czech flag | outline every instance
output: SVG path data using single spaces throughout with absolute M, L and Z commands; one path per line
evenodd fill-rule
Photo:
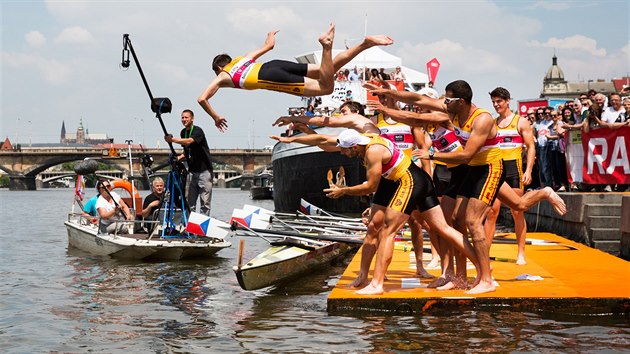
M 263 214 L 262 215 L 241 209 L 234 209 L 232 216 L 230 220 L 230 224 L 235 222 L 243 226 L 251 228 L 262 229 L 266 229 L 270 223 L 268 221 L 269 217 Z
M 75 194 L 77 198 L 79 201 L 83 201 L 83 198 L 85 194 L 84 190 L 85 188 L 85 181 L 83 177 L 83 175 L 78 175 L 76 180 L 75 187 Z
M 300 211 L 305 214 L 308 215 L 321 215 L 322 213 L 321 209 L 311 204 L 303 199 L 301 199 L 300 202 Z
M 229 233 L 228 229 L 230 225 L 216 219 L 208 217 L 207 215 L 193 212 L 191 212 L 189 216 L 187 225 L 185 230 L 192 234 L 200 236 L 206 236 L 220 239 L 224 239 Z

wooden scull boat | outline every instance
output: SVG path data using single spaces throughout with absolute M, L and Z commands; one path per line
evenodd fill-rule
M 255 290 L 281 283 L 294 278 L 325 265 L 349 252 L 358 248 L 358 244 L 290 238 L 286 238 L 279 241 L 272 242 L 269 248 L 245 264 L 233 268 L 240 286 L 245 290 Z

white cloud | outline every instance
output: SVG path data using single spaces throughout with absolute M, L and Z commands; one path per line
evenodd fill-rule
M 299 26 L 302 21 L 301 17 L 290 8 L 285 6 L 265 9 L 245 8 L 236 8 L 226 17 L 226 21 L 235 29 L 241 32 L 248 33 L 256 32 L 257 30 L 268 31 L 275 28 L 288 28 L 292 26 Z
M 74 27 L 65 28 L 55 40 L 56 44 L 57 43 L 81 44 L 86 43 L 93 43 L 94 39 L 91 33 L 85 29 L 81 27 L 76 26 Z
M 481 49 L 479 47 L 465 46 L 460 43 L 445 39 L 431 43 L 420 43 L 414 45 L 408 42 L 403 43 L 401 48 L 397 53 L 403 58 L 403 62 L 407 62 L 421 58 L 425 58 L 423 64 L 434 56 L 441 62 L 441 70 L 445 70 L 463 72 L 470 74 L 480 74 L 495 73 L 499 70 L 506 75 L 511 75 L 520 72 L 518 68 L 504 60 L 504 58 L 492 51 Z M 427 56 L 427 52 L 432 54 Z M 424 67 L 420 69 L 424 72 Z
M 56 0 L 46 0 L 46 6 L 48 10 L 51 14 L 57 18 L 62 19 L 79 19 L 83 18 L 88 11 L 89 1 L 85 0 L 62 1 Z
M 46 39 L 44 35 L 38 31 L 31 31 L 25 35 L 25 39 L 28 44 L 33 47 L 39 47 L 43 46 L 46 42 Z
M 606 50 L 602 48 L 597 48 L 597 41 L 591 38 L 581 35 L 576 35 L 564 38 L 551 37 L 545 42 L 541 42 L 534 40 L 528 42 L 527 45 L 531 47 L 543 47 L 563 49 L 579 50 L 587 52 L 594 56 L 601 57 L 606 56 Z
M 56 85 L 65 83 L 69 81 L 71 71 L 69 65 L 60 61 L 47 59 L 40 56 L 20 53 L 14 53 L 2 52 L 2 61 L 12 68 L 21 69 L 28 71 L 35 70 L 41 73 L 47 82 Z
M 575 5 L 568 2 L 554 1 L 538 1 L 531 5 L 532 10 L 533 9 L 540 9 L 552 11 L 561 11 L 566 10 L 570 8 Z

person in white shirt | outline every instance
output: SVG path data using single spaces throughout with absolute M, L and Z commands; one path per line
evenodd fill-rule
M 609 96 L 609 100 L 610 106 L 605 109 L 602 114 L 601 118 L 602 126 L 612 129 L 619 129 L 620 127 L 628 125 L 626 118 L 626 111 L 622 105 L 621 96 L 617 93 L 611 93 Z
M 99 181 L 98 189 L 100 193 L 96 203 L 96 208 L 100 218 L 99 232 L 112 234 L 117 233 L 127 233 L 128 229 L 126 223 L 117 223 L 117 221 L 126 220 L 133 220 L 133 217 L 129 209 L 125 203 L 116 192 L 110 191 L 111 185 L 108 181 Z M 118 215 L 119 211 L 122 213 L 122 217 Z

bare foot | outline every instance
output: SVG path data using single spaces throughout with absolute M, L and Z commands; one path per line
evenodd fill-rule
M 356 294 L 365 295 L 381 295 L 385 292 L 384 291 L 382 287 L 376 287 L 371 283 L 362 289 L 355 292 Z
M 427 285 L 428 288 L 437 288 L 445 285 L 450 282 L 449 281 L 447 278 L 442 277 L 439 277 L 437 278 Z
M 368 282 L 367 276 L 365 276 L 359 275 L 355 280 L 351 282 L 348 286 L 354 288 L 360 288 L 365 286 Z
M 394 43 L 393 39 L 387 36 L 383 35 L 375 35 L 371 36 L 368 36 L 364 38 L 364 44 L 370 47 L 379 45 L 384 46 L 390 45 Z
M 453 278 L 446 284 L 442 286 L 437 288 L 437 290 L 443 291 L 448 290 L 466 290 L 468 285 L 467 282 L 459 278 Z
M 478 294 L 497 291 L 496 290 L 496 288 L 492 282 L 489 283 L 485 282 L 480 282 L 479 284 L 468 291 L 465 293 L 470 294 Z
M 548 189 L 549 194 L 547 199 L 552 205 L 556 213 L 560 215 L 564 215 L 567 211 L 565 202 L 564 201 L 551 187 L 545 187 L 545 189 Z
M 519 254 L 517 257 L 516 264 L 519 265 L 526 265 L 527 263 L 525 259 L 525 256 Z
M 417 268 L 416 275 L 417 275 L 421 278 L 426 279 L 431 279 L 435 278 L 435 276 L 427 272 L 422 266 L 422 264 L 421 263 L 419 268 L 417 264 Z
M 334 37 L 335 31 L 335 27 L 334 23 L 331 23 L 327 32 L 321 36 L 318 39 L 321 45 L 326 48 L 327 47 L 332 48 Z
M 432 258 L 430 262 L 429 262 L 425 268 L 426 269 L 435 269 L 440 267 L 440 262 L 438 258 Z

